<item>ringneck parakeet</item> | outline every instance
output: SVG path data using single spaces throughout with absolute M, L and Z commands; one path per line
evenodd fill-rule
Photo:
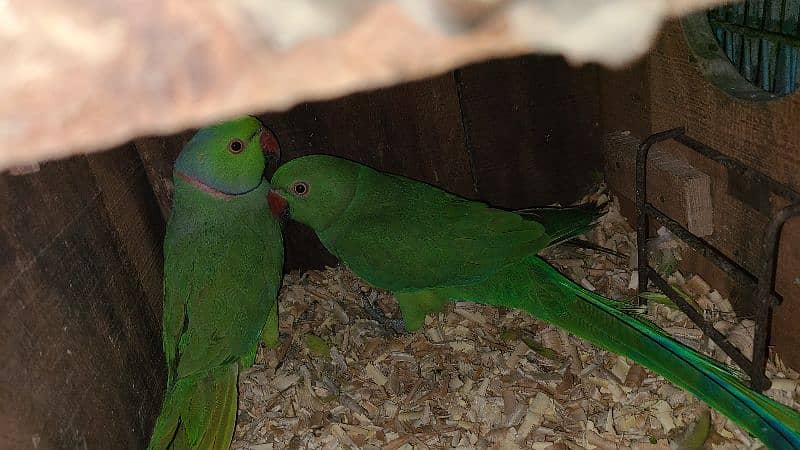
M 460 300 L 522 309 L 614 353 L 620 354 L 650 369 L 699 398 L 743 427 L 773 450 L 800 449 L 800 414 L 748 388 L 735 373 L 721 364 L 676 341 L 653 324 L 628 312 L 625 305 L 581 288 L 536 255 L 541 249 L 585 230 L 578 215 L 572 227 L 562 221 L 542 221 L 461 198 L 421 182 L 386 174 L 347 160 L 321 155 L 297 158 L 280 167 L 273 176 L 269 202 L 274 214 L 284 214 L 313 228 L 323 244 L 347 266 L 371 285 L 394 292 L 409 330 L 421 327 L 426 314 L 441 310 L 447 301 Z
M 262 329 L 269 333 L 277 325 L 276 300 L 282 272 L 283 252 L 280 224 L 270 213 L 267 205 L 268 183 L 263 177 L 266 156 L 271 158 L 276 150 L 274 137 L 257 119 L 248 116 L 202 129 L 187 143 L 176 161 L 174 171 L 174 204 L 168 221 L 165 240 L 164 297 L 162 340 L 168 374 L 166 394 L 148 449 L 227 449 L 231 442 L 237 411 L 237 382 L 239 366 L 250 366 Z M 265 327 L 268 315 L 273 325 Z

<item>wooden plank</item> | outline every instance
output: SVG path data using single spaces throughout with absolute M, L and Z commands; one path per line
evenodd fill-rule
M 685 221 L 687 229 L 698 236 L 707 236 L 713 234 L 713 211 L 710 190 L 711 181 L 709 177 L 683 160 L 663 151 L 656 149 L 651 156 L 651 160 L 654 167 L 653 176 L 648 181 L 652 180 L 654 187 L 653 191 L 656 195 L 653 202 L 659 209 L 681 211 L 682 215 L 676 216 L 681 220 Z M 664 194 L 657 194 L 660 190 Z
M 704 158 L 695 152 L 675 142 L 659 143 L 659 148 L 686 161 L 692 166 L 709 176 L 713 181 L 711 185 L 712 221 L 715 225 L 712 234 L 704 236 L 705 240 L 714 245 L 727 256 L 754 273 L 759 269 L 761 258 L 761 243 L 760 238 L 767 224 L 767 218 L 757 210 L 735 196 L 731 195 L 727 171 L 722 166 Z M 696 255 L 687 258 L 682 270 L 699 273 L 716 287 L 726 294 L 731 296 L 731 301 L 739 313 L 747 316 L 753 314 L 753 306 L 750 302 L 750 287 L 734 285 L 725 280 L 722 272 L 715 269 L 713 264 Z M 607 180 L 613 191 L 633 201 L 633 169 L 622 170 L 616 169 L 607 162 Z M 671 212 L 672 216 L 681 216 L 681 212 Z M 634 162 L 628 162 L 631 167 Z
M 0 385 L 14 389 L 0 389 L 0 448 L 107 448 L 111 442 L 116 449 L 144 448 L 160 404 L 164 379 L 160 342 L 160 309 L 153 308 L 160 303 L 160 241 L 147 217 L 158 216 L 151 200 L 140 191 L 147 186 L 142 167 L 133 149 L 123 147 L 105 156 L 105 162 L 83 157 L 43 164 L 39 172 L 21 176 L 0 175 L 0 265 L 0 357 L 4 362 L 0 377 Z M 141 213 L 146 216 L 139 221 L 131 220 L 131 215 Z
M 697 236 L 703 237 L 713 234 L 713 210 L 711 198 L 711 178 L 691 165 L 683 159 L 676 157 L 660 148 L 655 147 L 650 150 L 647 169 L 648 173 L 647 186 L 649 202 Z M 605 172 L 610 178 L 627 182 L 614 184 L 615 191 L 634 199 L 636 153 L 642 140 L 626 132 L 612 132 L 606 136 L 604 146 Z
M 160 322 L 162 308 L 163 276 L 163 259 L 162 244 L 165 227 L 165 221 L 160 212 L 159 205 L 155 200 L 154 193 L 148 181 L 144 167 L 133 146 L 130 144 L 116 150 L 98 153 L 86 159 L 98 186 L 103 207 L 114 229 L 119 253 L 127 269 L 137 276 L 136 280 L 145 292 L 144 300 L 148 301 L 153 317 Z
M 678 23 L 669 23 L 649 59 L 650 69 L 650 86 L 653 130 L 661 130 L 686 125 L 688 134 L 752 167 L 769 174 L 777 180 L 800 190 L 800 127 L 796 126 L 800 111 L 800 96 L 789 96 L 767 102 L 736 101 L 703 77 L 686 43 L 684 34 Z
M 798 318 L 800 318 L 800 244 L 800 218 L 795 218 L 785 224 L 781 234 L 778 258 L 776 281 L 777 292 L 782 296 L 783 302 L 775 311 L 773 317 L 772 340 L 783 358 L 795 367 L 800 367 L 800 348 L 797 330 Z
M 622 130 L 628 131 L 637 136 L 648 136 L 651 130 L 649 109 L 650 101 L 647 60 L 645 59 L 625 69 L 618 70 L 600 69 L 599 75 L 600 111 L 600 121 L 603 136 L 613 131 Z
M 659 145 L 660 149 L 680 158 L 711 178 L 712 223 L 716 224 L 711 234 L 704 237 L 707 241 L 716 246 L 727 256 L 751 271 L 756 272 L 760 266 L 761 256 L 761 242 L 759 238 L 768 223 L 766 216 L 746 202 L 738 195 L 732 195 L 728 172 L 721 166 L 675 142 L 667 142 Z M 634 163 L 632 158 L 628 161 L 619 163 L 621 170 L 613 160 L 607 160 L 606 165 L 607 180 L 612 190 L 632 200 L 634 180 L 632 167 Z M 734 304 L 740 312 L 747 314 L 752 313 L 752 305 L 742 303 L 747 297 L 745 287 L 729 285 Z M 720 277 L 713 274 L 709 269 L 712 265 L 698 257 L 689 259 L 690 264 L 684 267 L 688 270 L 700 271 L 707 280 L 721 281 Z M 677 217 L 685 216 L 685 212 L 672 210 L 669 214 L 685 226 L 688 224 Z M 648 183 L 651 193 L 654 187 Z M 775 209 L 773 204 L 769 210 Z
M 134 145 L 143 163 L 152 190 L 157 201 L 163 218 L 168 218 L 171 208 L 173 191 L 172 174 L 174 162 L 183 147 L 194 134 L 195 130 L 189 130 L 170 136 L 147 137 L 134 140 Z
M 516 208 L 560 202 L 566 204 L 576 201 L 593 182 L 593 172 L 599 174 L 601 163 L 599 121 L 598 70 L 594 67 L 572 68 L 560 57 L 526 56 L 470 66 L 457 72 L 463 120 L 477 186 L 481 198 L 496 206 Z
M 378 90 L 360 93 L 331 101 L 302 104 L 286 112 L 265 114 L 261 116 L 266 124 L 273 128 L 282 145 L 284 162 L 306 154 L 324 153 L 356 160 L 379 169 L 425 181 L 463 196 L 474 197 L 476 193 L 470 174 L 470 165 L 464 149 L 464 139 L 456 90 L 452 72 L 441 76 Z

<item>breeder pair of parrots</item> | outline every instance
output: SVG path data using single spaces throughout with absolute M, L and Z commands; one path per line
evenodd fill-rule
M 237 381 L 239 369 L 251 365 L 260 339 L 272 346 L 277 340 L 277 296 L 282 273 L 283 249 L 280 220 L 283 215 L 312 227 L 329 252 L 371 285 L 394 292 L 409 332 L 422 327 L 426 314 L 439 311 L 450 301 L 466 301 L 522 309 L 603 348 L 626 357 L 650 369 L 706 402 L 775 450 L 800 449 L 800 414 L 754 391 L 728 368 L 676 341 L 654 325 L 625 311 L 625 305 L 581 288 L 536 255 L 543 249 L 570 239 L 592 228 L 598 212 L 586 208 L 542 209 L 518 213 L 495 209 L 407 178 L 382 173 L 352 161 L 324 155 L 304 156 L 280 166 L 270 181 L 263 178 L 266 161 L 278 154 L 277 142 L 258 120 L 248 116 L 202 129 L 188 142 L 176 161 L 174 171 L 174 205 L 168 221 L 165 242 L 163 345 L 168 373 L 165 398 L 149 444 L 150 449 L 227 449 L 231 441 L 237 413 Z

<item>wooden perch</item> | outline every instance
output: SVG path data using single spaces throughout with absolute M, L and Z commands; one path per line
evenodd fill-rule
M 711 178 L 682 159 L 656 147 L 650 150 L 647 168 L 648 172 L 647 195 L 650 203 L 698 236 L 710 236 L 713 232 L 713 212 L 711 196 Z M 619 188 L 621 194 L 629 198 L 634 198 L 636 152 L 642 140 L 625 132 L 613 132 L 606 136 L 604 144 L 605 169 L 607 174 L 611 174 L 618 179 L 627 180 Z

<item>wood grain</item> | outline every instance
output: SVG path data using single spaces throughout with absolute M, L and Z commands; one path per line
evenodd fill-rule
M 571 68 L 561 57 L 526 56 L 467 67 L 457 72 L 463 118 L 477 186 L 481 198 L 493 205 L 506 208 L 520 208 L 556 202 L 569 204 L 579 199 L 593 182 L 593 172 L 599 173 L 601 165 L 601 135 L 599 131 L 599 79 L 596 67 Z
M 0 218 L 0 353 L 4 362 L 0 375 L 0 448 L 144 448 L 159 407 L 164 377 L 160 343 L 160 219 L 140 161 L 130 146 L 99 157 L 76 157 L 63 161 L 44 164 L 39 172 L 21 176 L 0 175 L 0 209 L 6 212 Z

